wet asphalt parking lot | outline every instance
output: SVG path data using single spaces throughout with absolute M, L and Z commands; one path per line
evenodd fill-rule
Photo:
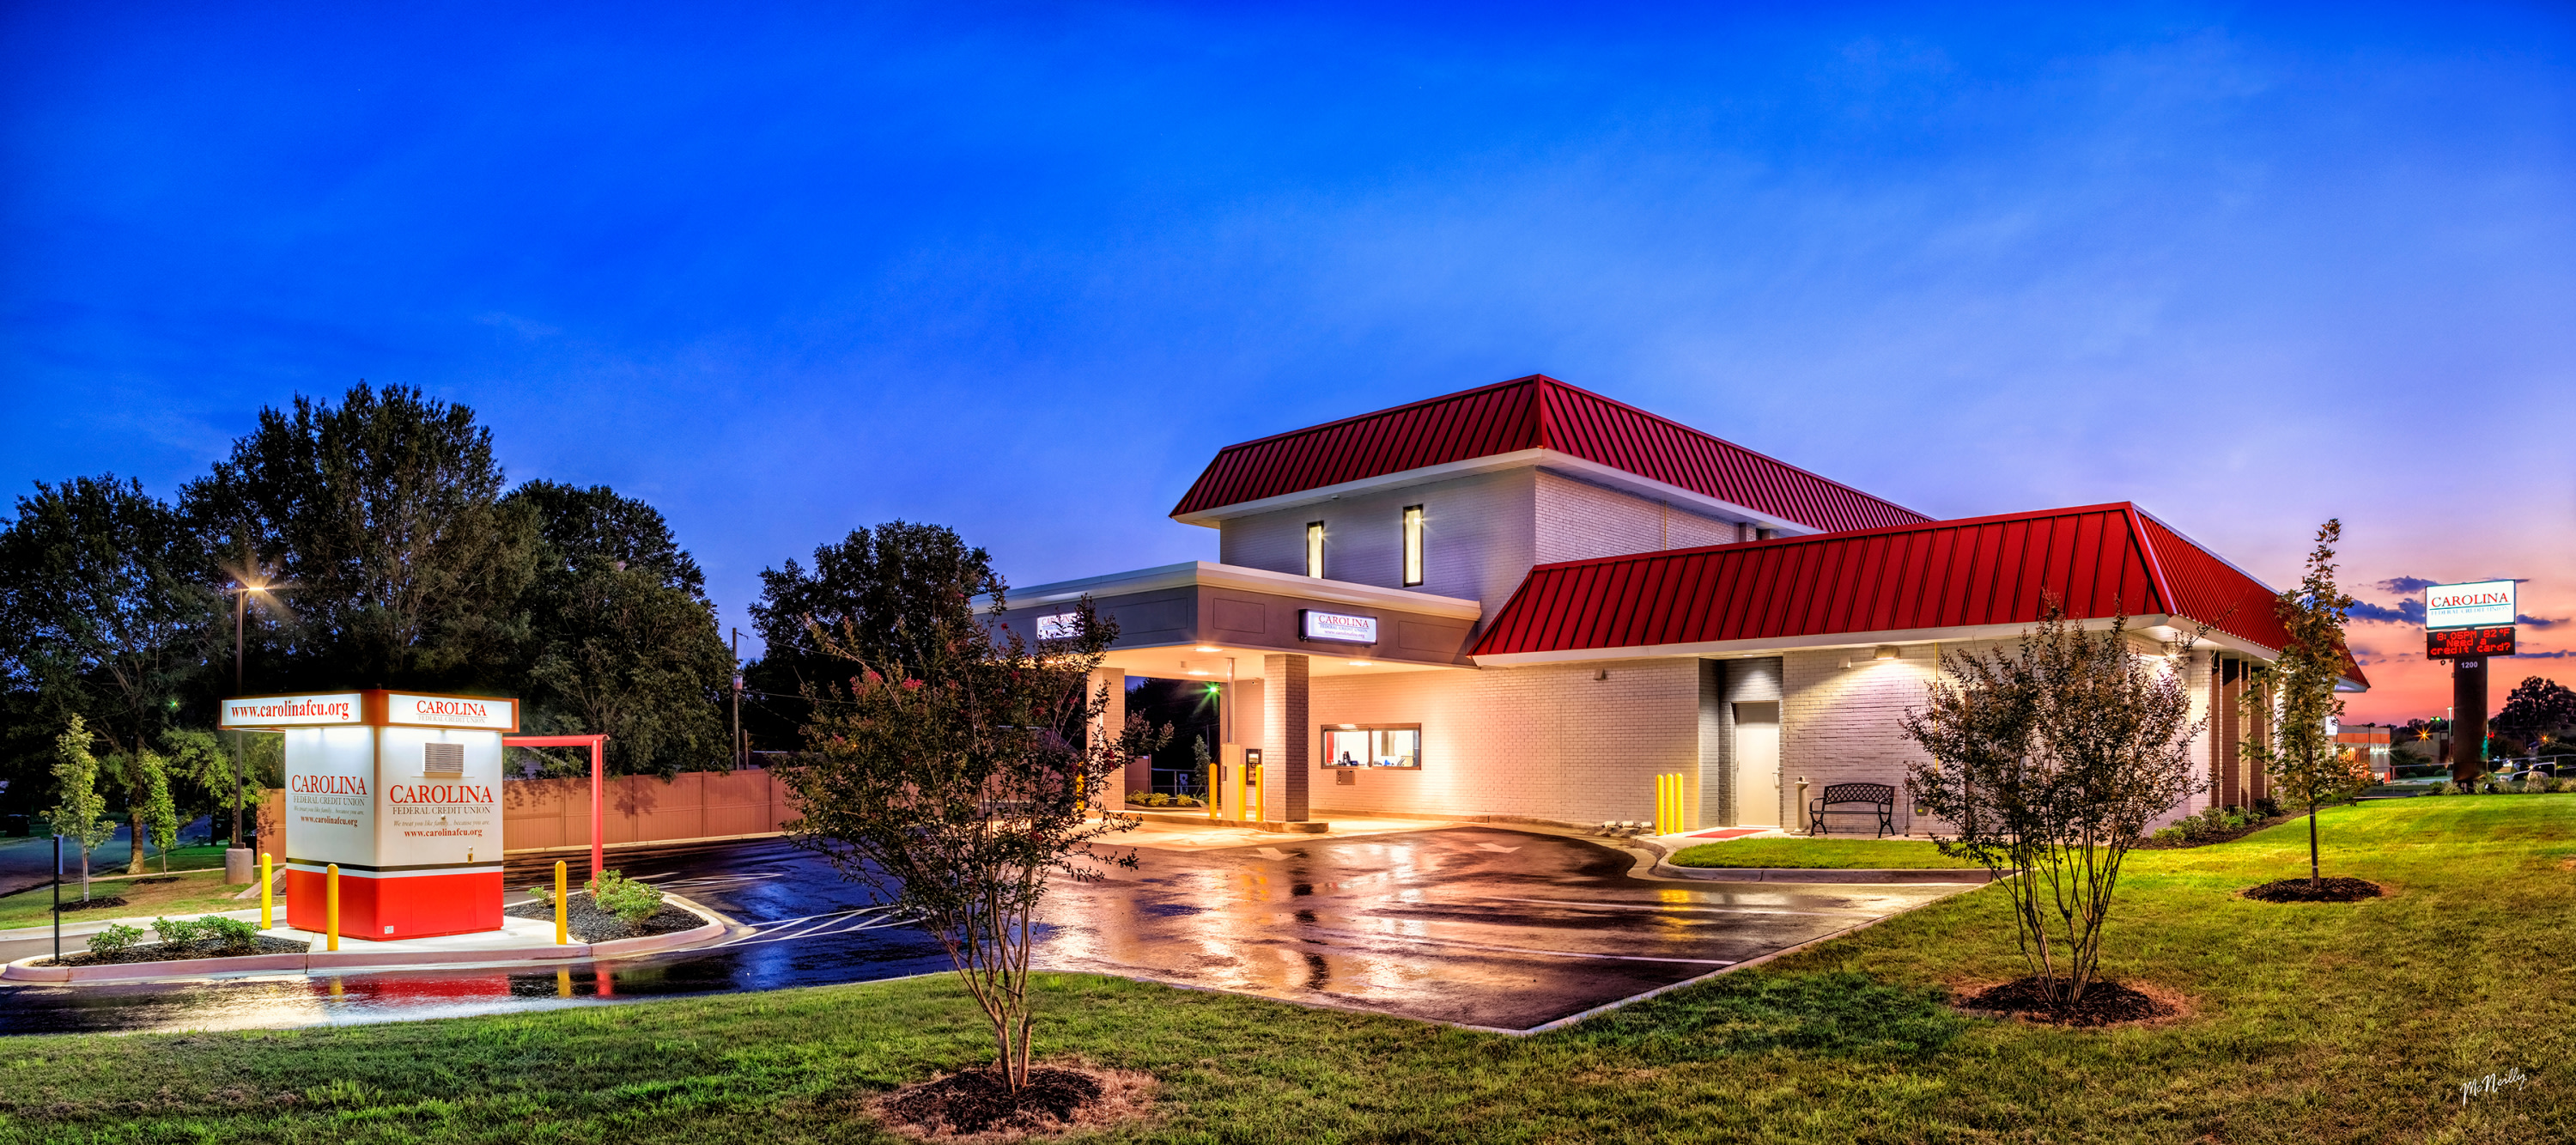
M 1089 971 L 1484 1027 L 1526 1029 L 1877 920 L 1965 888 L 1935 884 L 1682 883 L 1629 879 L 1627 853 L 1585 840 L 1480 826 L 1348 838 L 1271 836 L 1246 846 L 1189 852 L 1136 847 L 1138 865 L 1089 884 L 1063 884 L 1051 899 L 1038 962 L 1051 969 Z M 629 870 L 738 922 L 721 946 L 597 964 L 307 976 L 300 974 L 81 987 L 0 987 L 0 1033 L 256 1028 L 411 1019 L 874 980 L 946 970 L 939 947 L 890 915 L 865 886 L 843 881 L 819 860 L 780 841 L 761 841 L 631 864 Z M 50 951 L 41 938 L 0 943 L 0 960 Z

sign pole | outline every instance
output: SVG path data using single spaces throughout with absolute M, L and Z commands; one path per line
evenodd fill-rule
M 2453 781 L 2465 787 L 2486 770 L 2483 750 L 2487 734 L 2487 659 L 2456 658 L 2453 662 L 2453 718 L 2451 722 L 2451 768 Z
M 58 833 L 54 837 L 53 920 L 53 957 L 58 964 L 61 958 L 61 925 L 60 918 L 61 908 L 62 838 Z

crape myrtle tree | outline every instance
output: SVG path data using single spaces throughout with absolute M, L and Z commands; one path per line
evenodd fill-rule
M 2320 527 L 2300 585 L 2277 595 L 2274 608 L 2289 638 L 2273 668 L 2274 733 L 2269 743 L 2247 743 L 2241 748 L 2247 759 L 2270 774 L 2278 790 L 2307 808 L 2311 866 L 2310 889 L 2321 887 L 2316 811 L 2319 805 L 2352 794 L 2372 782 L 2367 765 L 2342 751 L 2334 740 L 2333 725 L 2345 708 L 2334 692 L 2348 662 L 2344 637 L 2348 609 L 2356 602 L 2334 582 L 2340 521 L 2332 518 Z
M 808 647 L 839 659 L 845 680 L 813 689 L 804 756 L 783 772 L 801 816 L 792 829 L 795 840 L 827 857 L 844 876 L 868 883 L 941 944 L 966 989 L 989 1019 L 997 1050 L 996 1068 L 1014 1091 L 1028 1083 L 1035 1018 L 1028 992 L 1032 932 L 1051 877 L 1096 880 L 1103 865 L 1133 867 L 1135 857 L 1097 852 L 1091 842 L 1136 824 L 1097 805 L 1127 759 L 1161 746 L 1139 717 L 1097 735 L 1111 697 L 1090 678 L 1115 636 L 1114 623 L 1097 618 L 1087 597 L 1076 605 L 1078 635 L 1029 645 L 1016 633 L 998 632 L 975 613 L 974 597 L 987 594 L 998 610 L 1004 585 L 978 560 L 951 565 L 948 579 L 906 585 L 906 601 L 873 630 L 848 617 L 833 626 L 811 621 Z
M 1949 825 L 1950 833 L 1934 835 L 1943 854 L 1970 857 L 1991 871 L 2012 899 L 2019 948 L 2047 998 L 2061 1011 L 2074 1008 L 2096 976 L 2103 930 L 2124 859 L 2144 831 L 2206 785 L 2193 772 L 2188 746 L 2206 721 L 2192 719 L 2190 699 L 2174 666 L 2190 643 L 2161 645 L 2161 655 L 2143 653 L 2122 615 L 2100 632 L 2087 632 L 2052 595 L 2040 623 L 2011 649 L 1942 653 L 1942 678 L 1929 686 L 1926 706 L 1903 717 L 1904 733 L 1929 757 L 1907 765 L 1915 804 Z

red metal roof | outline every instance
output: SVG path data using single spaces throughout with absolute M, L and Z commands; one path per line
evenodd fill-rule
M 1707 434 L 1540 374 L 1226 447 L 1215 458 L 1172 512 L 1173 517 L 1436 465 L 1539 448 L 1550 449 L 1821 530 L 1840 530 L 1925 522 L 1928 517 Z
M 2044 594 L 2055 594 L 2078 619 L 2170 614 L 2202 622 L 2266 649 L 2278 650 L 2288 641 L 2268 588 L 2129 503 L 2108 504 L 1538 565 L 1486 627 L 1471 655 L 1492 655 L 1638 647 L 2033 623 L 2039 618 Z M 2349 666 L 2345 675 L 2367 685 L 2358 666 Z

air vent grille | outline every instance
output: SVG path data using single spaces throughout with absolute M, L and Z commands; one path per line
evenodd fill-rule
M 451 743 L 431 743 L 423 745 L 423 765 L 425 777 L 462 778 L 464 760 L 463 745 Z

